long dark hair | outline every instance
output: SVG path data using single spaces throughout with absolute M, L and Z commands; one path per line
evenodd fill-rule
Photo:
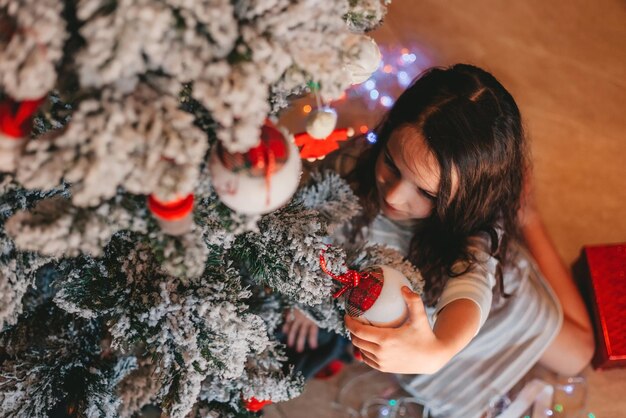
M 528 165 L 527 149 L 519 109 L 509 92 L 488 72 L 471 65 L 458 64 L 448 68 L 433 68 L 420 75 L 402 94 L 375 130 L 378 141 L 361 154 L 354 170 L 348 175 L 365 210 L 353 231 L 359 231 L 362 225 L 370 223 L 379 211 L 375 174 L 376 161 L 393 131 L 400 127 L 411 126 L 419 131 L 441 167 L 440 186 L 431 216 L 418 222 L 410 247 L 408 259 L 421 270 L 426 282 L 423 298 L 427 305 L 434 305 L 439 298 L 448 279 L 463 273 L 453 266 L 459 260 L 469 271 L 477 260 L 468 249 L 468 238 L 483 233 L 487 235 L 489 244 L 487 252 L 499 260 L 497 273 L 497 294 L 504 294 L 502 282 L 502 265 L 508 263 L 510 242 L 519 236 L 517 217 L 525 175 Z M 451 201 L 452 169 L 457 169 L 459 177 L 458 190 Z

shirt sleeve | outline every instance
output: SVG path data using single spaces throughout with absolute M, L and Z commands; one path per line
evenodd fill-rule
M 479 326 L 475 334 L 481 329 L 489 314 L 491 307 L 493 296 L 493 289 L 496 283 L 496 271 L 498 260 L 491 256 L 486 250 L 486 238 L 477 237 L 471 239 L 470 243 L 469 250 L 475 256 L 477 261 L 469 271 L 458 276 L 449 279 L 436 306 L 433 320 L 436 321 L 437 316 L 445 306 L 454 301 L 460 299 L 468 299 L 476 303 L 480 311 L 480 319 Z M 462 271 L 466 269 L 468 263 L 462 262 L 457 262 L 452 269 L 454 271 Z

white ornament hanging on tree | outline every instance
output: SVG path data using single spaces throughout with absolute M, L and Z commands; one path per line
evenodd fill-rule
M 378 46 L 374 40 L 364 35 L 355 35 L 349 39 L 347 51 L 346 52 L 346 62 L 343 69 L 348 72 L 351 78 L 352 84 L 359 84 L 369 79 L 374 72 L 378 69 L 382 58 Z
M 301 176 L 301 162 L 297 148 L 290 135 L 286 136 L 267 121 L 262 127 L 260 144 L 245 153 L 229 153 L 220 143 L 212 149 L 210 160 L 210 171 L 213 185 L 221 201 L 230 208 L 239 213 L 247 215 L 258 215 L 268 213 L 279 208 L 288 202 L 296 190 Z
M 316 139 L 325 139 L 333 132 L 337 124 L 337 112 L 333 109 L 329 107 L 325 107 L 315 110 L 308 118 L 306 124 L 306 132 L 312 137 Z

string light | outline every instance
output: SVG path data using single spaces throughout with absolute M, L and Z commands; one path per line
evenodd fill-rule
M 389 64 L 386 64 L 383 68 L 383 72 L 387 73 L 391 73 L 393 71 L 393 67 Z
M 353 137 L 355 133 L 354 129 L 351 127 L 348 128 L 346 133 L 348 137 Z
M 402 59 L 407 65 L 416 61 L 417 57 L 415 54 L 411 53 L 409 54 L 402 54 Z
M 308 105 L 304 105 L 302 109 L 305 114 L 307 114 L 311 112 L 312 111 L 312 107 L 311 106 L 307 104 Z
M 368 128 L 367 125 L 361 125 L 359 129 L 362 134 L 364 134 L 368 132 Z
M 378 90 L 374 89 L 370 91 L 370 97 L 373 101 L 374 100 L 378 99 L 379 95 L 379 94 Z
M 371 131 L 367 133 L 366 138 L 368 142 L 372 143 L 372 144 L 377 142 L 377 136 L 375 132 Z
M 383 105 L 385 107 L 391 107 L 393 104 L 393 99 L 390 97 L 386 95 L 384 96 L 382 96 L 380 100 L 382 106 Z
M 411 79 L 406 71 L 399 71 L 397 75 L 398 82 L 403 88 L 407 87 L 410 83 Z
M 367 90 L 371 90 L 375 88 L 376 84 L 376 81 L 372 79 L 370 79 L 365 82 L 364 86 Z

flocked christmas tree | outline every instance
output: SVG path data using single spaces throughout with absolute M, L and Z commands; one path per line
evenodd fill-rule
M 419 275 L 395 252 L 372 246 L 349 255 L 339 246 L 326 247 L 334 230 L 358 213 L 360 207 L 347 184 L 335 173 L 316 174 L 290 198 L 277 196 L 287 183 L 297 185 L 301 171 L 290 135 L 269 123 L 293 96 L 314 87 L 325 102 L 338 96 L 371 65 L 371 40 L 362 34 L 380 23 L 386 7 L 377 0 L 319 1 L 303 0 L 0 0 L 0 379 L 0 415 L 10 417 L 78 416 L 83 417 L 132 417 L 148 404 L 157 405 L 168 416 L 246 416 L 250 400 L 281 402 L 299 395 L 304 380 L 285 362 L 284 345 L 275 337 L 286 308 L 297 306 L 310 314 L 321 326 L 343 333 L 341 302 L 330 297 L 338 286 L 320 267 L 321 250 L 332 272 L 341 273 L 350 265 L 382 263 L 395 266 L 414 279 Z M 261 184 L 255 204 L 236 206 L 246 178 Z M 224 204 L 232 194 L 236 197 L 230 208 Z M 244 196 L 244 204 L 256 196 Z

